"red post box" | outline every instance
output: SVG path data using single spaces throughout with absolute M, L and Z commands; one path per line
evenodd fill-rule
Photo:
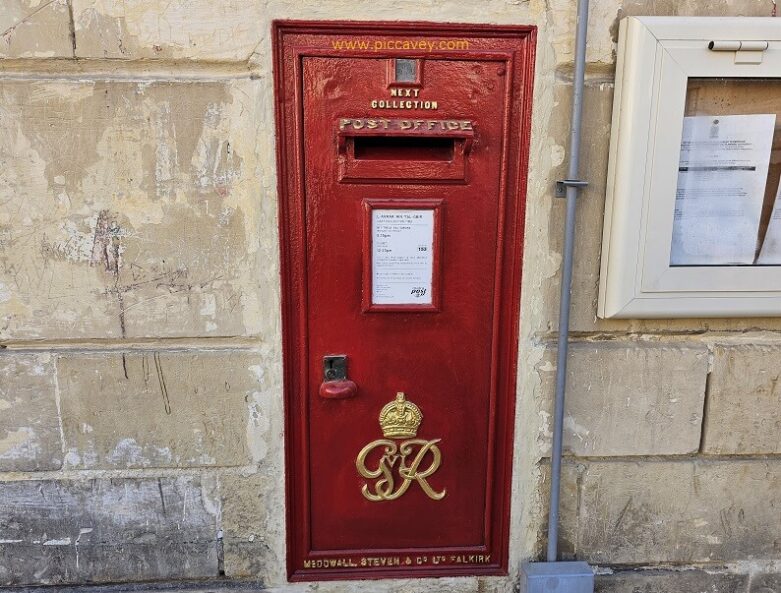
M 534 28 L 414 23 L 352 23 L 276 22 L 274 32 L 282 272 L 287 465 L 288 561 L 291 580 L 494 574 L 506 574 L 524 206 L 534 52 Z

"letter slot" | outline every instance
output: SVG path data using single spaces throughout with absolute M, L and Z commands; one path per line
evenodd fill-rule
M 390 181 L 407 184 L 424 182 L 433 183 L 467 183 L 468 158 L 475 136 L 475 131 L 471 120 L 341 118 L 338 125 L 339 171 L 339 181 L 349 183 L 384 183 Z

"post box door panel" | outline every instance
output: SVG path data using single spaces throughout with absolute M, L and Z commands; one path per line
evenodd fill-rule
M 472 38 L 474 51 L 410 55 L 384 52 L 334 53 L 333 31 L 313 31 L 308 26 L 280 23 L 277 30 L 281 195 L 281 241 L 283 258 L 287 440 L 289 566 L 292 580 L 436 574 L 496 574 L 506 569 L 507 542 L 523 204 L 522 195 L 532 54 L 529 29 L 496 29 L 504 35 Z M 415 83 L 400 84 L 395 78 L 395 59 L 412 60 Z

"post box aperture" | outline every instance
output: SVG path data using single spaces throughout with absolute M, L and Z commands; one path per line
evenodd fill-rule
M 284 22 L 275 24 L 276 83 L 280 178 L 280 246 L 282 258 L 287 469 L 288 563 L 292 580 L 498 573 L 506 572 L 508 539 L 523 216 L 534 46 L 533 28 L 412 24 L 348 24 Z

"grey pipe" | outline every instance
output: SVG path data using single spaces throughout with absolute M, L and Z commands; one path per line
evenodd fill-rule
M 564 235 L 564 249 L 560 298 L 553 440 L 551 459 L 551 483 L 547 554 L 547 561 L 556 562 L 558 553 L 559 509 L 564 409 L 566 382 L 573 259 L 575 233 L 576 209 L 580 187 L 576 185 L 566 185 L 566 215 Z M 568 180 L 578 180 L 582 110 L 586 52 L 586 46 L 589 0 L 579 0 L 577 14 L 576 46 L 569 151 Z

